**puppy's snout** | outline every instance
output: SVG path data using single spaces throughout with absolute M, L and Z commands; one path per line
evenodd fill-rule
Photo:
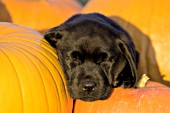
M 89 93 L 95 90 L 96 84 L 94 81 L 90 80 L 87 80 L 83 81 L 82 85 L 82 89 L 87 92 Z

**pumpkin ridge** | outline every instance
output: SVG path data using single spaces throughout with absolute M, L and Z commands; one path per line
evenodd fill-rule
M 1 102 L 0 102 L 3 106 L 0 107 L 0 112 L 5 113 L 13 113 L 11 112 L 20 113 L 24 112 L 31 113 L 72 113 L 72 108 L 73 100 L 69 97 L 65 87 L 66 87 L 65 83 L 64 77 L 62 74 L 61 68 L 58 61 L 57 55 L 54 49 L 51 48 L 47 42 L 43 41 L 42 35 L 35 31 L 31 29 L 27 29 L 26 27 L 22 27 L 13 24 L 5 23 L 0 23 L 0 53 L 1 73 L 0 85 L 1 85 L 0 89 L 2 93 L 0 93 L 0 98 Z M 5 56 L 1 51 L 2 49 L 6 53 L 8 57 Z M 9 61 L 8 56 L 13 64 Z M 19 85 L 18 81 L 18 77 L 20 81 Z M 5 28 L 5 30 L 1 29 L 1 28 Z M 17 78 L 14 74 L 17 74 Z M 22 99 L 20 94 L 22 93 Z
M 28 44 L 27 44 L 20 42 L 12 42 L 12 44 L 16 45 L 14 46 L 10 46 L 15 48 L 18 49 L 15 47 L 19 47 L 19 48 L 24 50 L 30 53 L 33 51 L 29 50 L 29 52 L 27 49 L 23 49 L 23 46 L 28 47 L 33 49 L 34 50 L 35 50 L 42 55 L 48 59 L 52 65 L 54 66 L 56 70 L 61 70 L 60 66 L 55 66 L 54 61 L 53 63 L 50 59 L 52 58 L 49 59 L 50 58 L 46 57 L 45 52 L 40 51 L 40 49 L 39 49 L 34 46 L 30 46 L 29 42 Z M 64 80 L 65 79 L 62 75 L 61 77 L 62 79 L 60 80 Z M 48 54 L 51 54 L 53 56 L 54 56 L 54 55 L 50 53 L 48 51 Z M 64 73 L 62 71 L 58 71 L 60 73 Z M 66 83 L 64 82 L 66 81 L 62 81 L 62 84 Z M 22 46 L 18 46 L 18 44 L 21 45 L 22 45 Z M 56 62 L 58 62 L 57 59 L 56 60 L 55 58 Z M 38 57 L 34 55 L 36 58 Z M 5 45 L 8 46 L 8 45 L 9 44 Z M 65 89 L 66 91 L 66 86 Z M 31 42 L 31 44 L 32 44 L 32 43 Z M 55 57 L 53 57 L 53 58 L 54 58 Z
M 59 86 L 59 87 L 62 85 L 57 85 L 57 83 L 58 83 L 52 75 L 50 70 L 48 69 L 44 63 L 44 62 L 40 61 L 42 60 L 38 59 L 38 57 L 33 54 L 30 53 L 32 52 L 33 51 L 29 51 L 22 47 L 24 47 L 24 46 L 32 48 L 34 50 L 42 55 L 48 59 L 47 57 L 40 52 L 39 52 L 37 48 L 33 48 L 34 46 L 33 47 L 31 46 L 26 45 L 22 43 L 19 43 L 19 44 L 19 45 L 23 45 L 21 46 L 19 46 L 18 47 L 18 43 L 12 43 L 16 46 L 11 45 L 11 47 L 12 47 L 16 49 L 18 49 L 18 51 L 22 52 L 28 59 L 30 59 L 30 61 L 32 61 L 29 57 L 21 51 L 19 49 L 17 48 L 19 48 L 29 53 L 31 54 L 29 55 L 36 57 L 41 63 L 43 63 L 43 64 L 46 68 L 50 74 L 50 75 L 52 78 L 54 82 L 55 80 L 54 84 L 55 82 L 55 86 L 59 95 L 55 97 L 61 96 L 60 97 L 64 96 L 63 95 L 59 93 L 62 93 L 57 89 L 61 89 L 57 87 Z M 58 70 L 61 70 L 57 68 L 59 68 L 59 66 L 55 66 L 54 63 L 51 62 L 51 60 L 49 60 L 52 65 L 53 65 L 57 72 L 56 73 L 58 72 L 60 74 L 59 78 L 60 76 L 60 80 L 61 82 L 60 83 L 64 84 L 61 86 L 64 86 L 64 90 L 66 91 L 66 85 L 65 87 L 64 82 L 60 71 Z M 35 66 L 39 73 L 41 73 L 34 62 L 32 62 Z M 65 93 L 63 94 L 66 94 L 64 95 L 68 97 L 69 96 Z M 63 102 L 59 99 L 60 102 L 58 103 L 62 103 Z M 62 108 L 64 107 L 61 107 L 62 104 L 60 104 L 61 109 Z M 44 74 L 39 74 L 42 75 Z M 43 85 L 45 88 L 44 84 Z M 46 100 L 48 100 L 47 98 Z
M 33 54 L 31 53 L 32 52 L 25 49 L 21 48 L 21 46 L 17 46 L 18 44 L 17 43 L 15 44 L 16 43 L 12 43 L 16 45 L 15 46 L 7 44 L 8 45 L 4 45 L 7 46 L 11 48 L 11 47 L 14 48 L 14 49 L 19 51 L 20 52 L 26 57 L 30 60 L 37 70 L 38 70 L 39 76 L 40 77 L 43 84 L 43 87 L 46 99 L 45 99 L 47 103 L 48 103 L 46 107 L 48 107 L 48 111 L 49 109 L 49 104 L 46 93 L 46 89 L 44 84 L 44 80 L 43 80 L 41 75 L 43 75 L 39 70 L 39 69 L 36 64 L 37 63 L 32 62 L 32 58 L 31 60 L 30 57 L 28 57 L 25 53 L 24 55 L 24 51 L 23 53 L 20 49 L 24 50 L 27 54 L 28 51 L 29 55 L 30 55 L 34 57 L 38 60 L 43 64 L 44 67 L 45 65 L 45 67 L 48 71 L 49 72 L 51 77 L 52 77 L 52 75 L 48 68 L 46 66 L 39 58 Z M 56 88 L 57 90 L 57 95 L 59 93 L 58 88 Z M 26 47 L 30 47 L 33 49 L 36 49 L 31 47 L 31 46 L 28 46 Z M 22 44 L 22 47 L 27 45 Z M 57 97 L 60 95 L 55 96 Z M 39 52 L 38 50 L 37 52 Z
M 24 50 L 30 53 L 33 51 L 29 50 L 26 49 L 22 47 L 24 46 L 27 47 L 32 48 L 32 49 L 37 51 L 39 53 L 44 57 L 48 59 L 50 61 L 50 65 L 51 63 L 57 71 L 60 73 L 64 73 L 62 71 L 58 71 L 59 70 L 61 70 L 60 64 L 59 66 L 55 66 L 55 64 L 59 64 L 59 63 L 58 60 L 56 59 L 55 59 L 57 63 L 52 62 L 51 59 L 51 58 L 55 58 L 55 56 L 52 54 L 48 52 L 48 53 L 43 52 L 45 51 L 40 51 L 40 49 L 38 49 L 34 46 L 29 46 L 30 44 L 21 43 L 19 42 L 15 42 L 17 43 L 13 43 L 16 45 L 12 47 L 19 47 L 19 48 Z M 51 54 L 50 57 L 51 55 L 50 59 L 44 54 Z M 59 76 L 63 79 L 60 80 L 62 80 L 66 79 L 62 76 Z M 66 81 L 62 81 L 63 87 L 65 82 Z M 38 58 L 37 57 L 37 56 L 34 55 L 34 57 Z M 21 45 L 23 46 L 19 46 L 18 46 L 18 44 Z
M 15 72 L 16 73 L 12 75 L 14 75 L 18 78 L 17 79 L 19 86 L 20 95 L 22 104 L 20 105 L 22 105 L 21 110 L 22 108 L 22 112 L 24 112 L 24 107 L 23 102 L 24 104 L 24 99 L 22 93 L 23 95 L 23 91 L 21 87 L 21 83 L 19 78 L 15 67 L 11 59 L 9 58 L 11 57 L 8 57 L 7 53 L 3 50 L 0 48 L 0 50 L 7 58 L 11 64 Z M 2 46 L 3 45 L 0 46 L 1 48 Z
M 56 57 L 58 61 L 58 56 L 56 50 L 52 47 L 50 45 L 43 37 L 41 40 L 41 42 L 40 46 L 44 49 L 48 51 L 49 51 L 49 53 Z

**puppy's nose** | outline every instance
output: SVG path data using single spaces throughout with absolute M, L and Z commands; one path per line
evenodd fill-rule
M 95 90 L 96 84 L 95 82 L 91 81 L 85 81 L 84 83 L 83 81 L 82 87 L 84 91 L 91 92 Z

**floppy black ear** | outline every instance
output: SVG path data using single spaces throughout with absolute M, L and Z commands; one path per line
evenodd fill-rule
M 44 38 L 49 42 L 52 47 L 56 47 L 56 43 L 61 39 L 63 38 L 63 36 L 67 34 L 67 32 L 68 34 L 67 29 L 69 29 L 73 26 L 74 26 L 75 23 L 77 23 L 77 21 L 73 21 L 77 19 L 78 20 L 77 18 L 81 17 L 81 14 L 77 14 L 71 17 L 66 21 L 62 24 L 49 30 L 44 34 Z
M 49 42 L 51 46 L 56 48 L 56 44 L 58 40 L 59 40 L 63 37 L 64 33 L 64 31 L 59 29 L 59 27 L 54 27 L 56 28 L 53 28 L 49 30 L 44 34 L 44 38 Z
M 118 77 L 118 79 L 122 81 L 121 85 L 126 88 L 129 87 L 135 87 L 138 80 L 137 67 L 138 63 L 137 65 L 138 54 L 137 51 L 136 51 L 134 46 L 132 42 L 126 42 L 120 41 L 118 44 L 118 45 L 126 60 L 126 64 L 124 68 Z

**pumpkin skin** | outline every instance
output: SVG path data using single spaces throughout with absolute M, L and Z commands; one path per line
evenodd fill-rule
M 170 61 L 170 57 L 169 53 L 170 49 L 169 45 L 170 41 L 169 31 L 170 19 L 170 13 L 169 0 L 128 0 L 124 1 L 118 0 L 109 0 L 107 1 L 103 0 L 92 0 L 83 8 L 82 13 L 98 12 L 102 13 L 116 21 L 125 29 L 127 30 L 132 37 L 137 49 L 140 53 L 139 69 L 138 71 L 139 75 L 146 73 L 151 79 L 152 80 L 163 83 L 169 86 L 170 86 L 170 65 L 167 63 Z
M 4 18 L 7 17 L 6 19 L 7 22 L 9 19 L 9 15 L 11 19 L 10 23 L 11 22 L 13 22 L 13 23 L 25 26 L 35 29 L 39 31 L 43 31 L 55 26 L 59 25 L 72 15 L 79 12 L 81 8 L 81 5 L 74 0 L 1 0 L 2 3 L 4 7 L 3 9 L 7 9 L 3 11 L 9 14 L 7 16 L 7 14 L 0 17 L 0 21 L 1 21 L 1 17 L 4 22 L 5 20 Z
M 129 89 L 117 88 L 113 89 L 113 91 L 110 97 L 106 100 L 102 100 L 91 102 L 86 102 L 79 100 L 76 101 L 74 113 L 162 113 L 169 113 L 170 109 L 170 96 L 169 98 L 170 92 L 170 88 L 167 87 L 161 84 L 154 82 L 149 82 L 146 87 L 147 88 Z
M 43 39 L 42 35 L 35 31 L 31 29 L 13 24 L 2 22 L 0 24 L 0 84 L 0 113 L 59 113 L 72 113 L 72 100 L 69 96 L 66 89 L 66 85 L 63 73 L 59 64 L 55 50 Z

